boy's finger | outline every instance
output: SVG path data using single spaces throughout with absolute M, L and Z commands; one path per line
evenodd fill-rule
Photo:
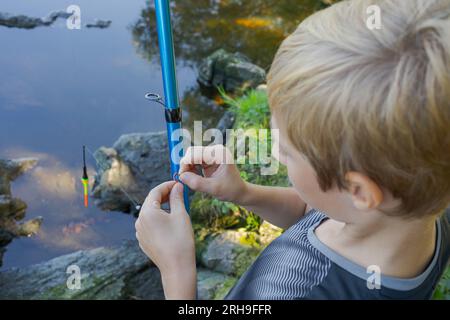
M 203 162 L 203 147 L 195 146 L 193 147 L 189 147 L 186 152 L 184 156 L 180 161 L 180 169 L 179 174 L 195 169 L 195 165 L 202 164 Z
M 185 172 L 190 170 L 195 165 L 214 165 L 214 164 L 218 165 L 223 164 L 232 163 L 232 159 L 231 154 L 228 149 L 221 145 L 216 145 L 212 146 L 204 147 L 200 146 L 196 146 L 188 148 L 186 155 L 180 160 L 181 172 Z
M 177 183 L 172 189 L 170 193 L 170 208 L 171 214 L 173 214 L 186 213 L 183 191 L 184 191 L 184 187 L 181 183 Z
M 179 173 L 180 175 L 185 172 L 195 171 L 194 170 L 196 165 L 187 163 L 180 162 L 180 168 Z
M 149 194 L 146 199 L 144 204 L 150 205 L 150 206 L 155 208 L 160 209 L 162 203 L 166 202 L 169 197 L 170 192 L 176 183 L 175 181 L 170 181 L 163 183 L 151 190 Z
M 179 178 L 181 182 L 187 185 L 190 189 L 206 193 L 211 192 L 211 180 L 207 178 L 201 177 L 201 176 L 191 172 L 185 172 L 180 175 Z

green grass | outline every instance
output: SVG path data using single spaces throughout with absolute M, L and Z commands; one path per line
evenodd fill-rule
M 270 111 L 268 103 L 267 94 L 261 90 L 252 90 L 242 97 L 236 99 L 229 96 L 222 88 L 218 88 L 219 91 L 224 101 L 236 115 L 236 121 L 235 128 L 252 129 L 270 129 Z
M 450 266 L 448 266 L 441 280 L 438 285 L 434 294 L 433 298 L 437 300 L 450 300 Z
M 224 101 L 231 109 L 235 113 L 236 119 L 234 127 L 236 129 L 251 130 L 270 129 L 270 111 L 267 94 L 261 90 L 254 90 L 250 91 L 245 95 L 238 98 L 234 98 L 225 93 L 222 89 L 218 88 Z M 289 182 L 287 175 L 286 167 L 281 165 L 277 174 L 273 175 L 264 176 L 260 174 L 261 166 L 246 163 L 238 165 L 243 179 L 250 182 L 263 185 L 280 186 L 288 186 Z M 267 146 L 268 153 L 271 149 L 271 137 L 269 133 L 268 137 Z

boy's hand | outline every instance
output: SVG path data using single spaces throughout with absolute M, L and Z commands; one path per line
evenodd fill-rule
M 179 177 L 181 181 L 193 190 L 206 193 L 220 200 L 238 203 L 246 192 L 246 184 L 242 179 L 238 170 L 234 162 L 230 151 L 222 145 L 215 145 L 206 147 L 190 147 L 180 162 L 181 167 Z M 203 177 L 197 174 L 195 168 L 196 165 L 201 165 L 205 177 Z
M 190 275 L 195 277 L 195 248 L 193 231 L 189 217 L 185 209 L 183 198 L 183 185 L 174 181 L 170 181 L 162 184 L 152 190 L 146 199 L 142 207 L 139 217 L 136 222 L 136 236 L 143 251 L 155 264 L 160 270 L 163 280 L 172 279 L 179 279 Z M 161 205 L 169 200 L 170 202 L 170 213 L 161 209 Z M 178 289 L 183 283 L 178 283 Z

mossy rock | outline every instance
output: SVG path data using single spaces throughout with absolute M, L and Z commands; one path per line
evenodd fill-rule
M 264 221 L 261 225 L 259 229 L 259 240 L 261 245 L 265 247 L 265 246 L 269 245 L 272 241 L 279 237 L 283 232 L 283 229 L 280 228 L 273 225 L 266 221 Z
M 191 217 L 193 224 L 199 225 L 202 228 L 207 228 L 213 230 L 229 229 L 242 227 L 246 225 L 246 218 L 243 214 L 241 208 L 231 203 L 223 202 L 201 193 L 196 193 L 191 203 Z
M 243 229 L 238 230 L 226 230 L 206 237 L 202 246 L 202 250 L 199 250 L 198 254 L 200 263 L 205 267 L 215 271 L 224 273 L 233 276 L 240 276 L 253 262 L 261 251 L 261 246 L 259 242 L 259 235 L 254 232 L 248 232 Z
M 219 49 L 209 56 L 200 64 L 199 69 L 198 81 L 204 86 L 209 87 L 223 86 L 228 91 L 244 91 L 248 88 L 255 88 L 260 84 L 264 83 L 266 78 L 266 74 L 265 70 L 258 66 L 251 63 L 248 57 L 247 57 L 241 53 L 230 53 L 222 49 Z
M 221 284 L 221 285 L 216 291 L 213 297 L 214 300 L 223 300 L 236 283 L 239 280 L 236 278 L 230 277 Z
M 198 300 L 222 300 L 237 281 L 237 278 L 226 275 L 222 273 L 216 272 L 209 270 L 199 268 L 197 277 L 198 281 Z
M 126 241 L 119 247 L 103 247 L 84 251 L 80 251 L 59 257 L 43 263 L 21 268 L 16 268 L 0 272 L 0 299 L 84 299 L 88 300 L 99 299 L 160 299 L 164 298 L 158 269 L 152 265 L 148 258 L 141 251 L 136 241 Z M 70 289 L 66 282 L 74 275 L 68 271 L 68 266 L 78 266 L 80 273 L 80 288 Z

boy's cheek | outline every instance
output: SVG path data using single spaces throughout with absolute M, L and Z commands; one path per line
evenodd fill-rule
M 288 176 L 290 181 L 300 197 L 306 204 L 313 208 L 327 213 L 328 216 L 336 220 L 344 222 L 352 221 L 352 217 L 347 216 L 347 212 L 351 212 L 352 205 L 347 194 L 336 189 L 332 189 L 325 192 L 321 189 L 316 177 L 315 170 L 308 164 L 298 159 L 295 161 L 289 161 L 288 166 Z
M 288 175 L 289 179 L 293 186 L 305 202 L 311 205 L 316 202 L 316 198 L 320 198 L 321 194 L 323 193 L 320 188 L 314 173 L 309 172 L 309 170 L 305 170 L 300 164 L 295 165 L 295 164 L 288 162 Z

